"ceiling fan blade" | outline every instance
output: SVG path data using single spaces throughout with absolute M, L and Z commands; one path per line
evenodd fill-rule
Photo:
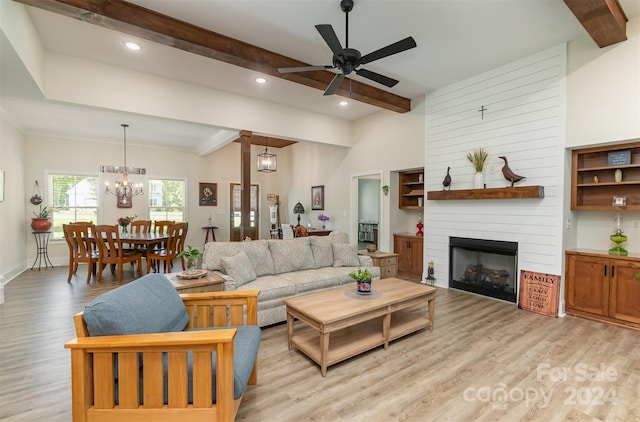
M 363 64 L 369 63 L 391 55 L 399 53 L 412 48 L 415 48 L 417 45 L 415 41 L 412 37 L 408 37 L 404 39 L 375 51 L 365 55 L 361 58 L 360 63 Z
M 328 95 L 332 95 L 336 92 L 343 80 L 344 80 L 345 76 L 343 73 L 340 73 L 335 76 L 325 91 L 323 95 L 327 96 Z
M 332 69 L 335 67 L 331 65 L 320 65 L 316 66 L 308 66 L 296 67 L 278 68 L 279 73 L 290 73 L 299 72 L 316 71 L 323 70 Z
M 388 87 L 392 87 L 396 85 L 399 81 L 377 73 L 364 69 L 358 69 L 354 72 L 360 76 L 367 78 Z
M 315 26 L 316 28 L 334 54 L 335 55 L 343 55 L 344 51 L 339 41 L 335 32 L 330 24 L 320 24 Z

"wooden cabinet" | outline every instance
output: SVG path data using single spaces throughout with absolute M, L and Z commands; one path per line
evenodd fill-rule
M 367 255 L 371 257 L 373 262 L 374 266 L 380 267 L 381 273 L 381 278 L 385 278 L 394 277 L 397 275 L 398 265 L 398 254 L 394 253 L 384 252 L 379 251 L 375 252 L 370 252 L 363 250 L 357 252 L 361 255 Z
M 577 251 L 566 251 L 566 278 L 565 288 L 566 310 L 568 314 L 634 328 L 640 329 L 640 279 L 634 279 L 635 275 L 640 273 L 640 256 L 617 257 L 608 255 L 604 252 L 581 250 Z
M 423 239 L 425 238 L 409 234 L 394 234 L 394 253 L 398 254 L 398 275 L 403 276 L 416 281 L 421 281 L 423 269 Z
M 399 172 L 399 209 L 423 209 L 424 203 L 424 168 L 418 168 Z
M 571 209 L 578 210 L 640 210 L 640 142 L 633 142 L 624 144 L 574 150 L 572 157 Z M 620 197 L 626 197 L 626 206 L 613 205 L 613 196 Z M 616 171 L 621 175 L 621 180 L 616 181 Z

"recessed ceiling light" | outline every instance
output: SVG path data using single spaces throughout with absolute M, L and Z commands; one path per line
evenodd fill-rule
M 344 107 L 345 106 L 349 105 L 348 104 L 348 102 L 344 100 L 343 100 L 339 102 L 339 105 Z
M 259 84 L 263 84 L 266 83 L 267 80 L 266 79 L 262 77 L 259 77 L 254 80 Z
M 137 43 L 129 41 L 130 42 L 125 42 L 125 46 L 131 50 L 136 51 L 142 50 L 141 49 L 142 47 Z

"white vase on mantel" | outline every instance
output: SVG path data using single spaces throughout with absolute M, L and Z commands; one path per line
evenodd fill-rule
M 473 189 L 484 189 L 484 174 L 481 172 L 475 172 L 473 176 Z

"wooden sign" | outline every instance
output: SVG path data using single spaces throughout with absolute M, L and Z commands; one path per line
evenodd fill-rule
M 553 317 L 557 317 L 558 307 L 559 290 L 561 277 L 558 275 L 547 274 L 536 272 L 521 270 L 520 279 L 520 290 L 518 307 L 526 311 L 534 312 Z

